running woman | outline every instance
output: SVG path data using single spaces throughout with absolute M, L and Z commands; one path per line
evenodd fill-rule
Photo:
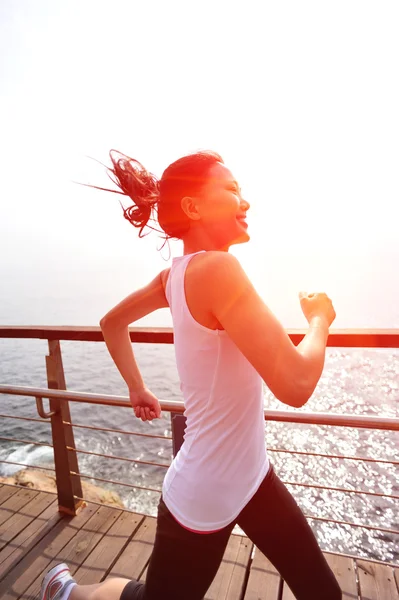
M 237 259 L 229 251 L 230 246 L 250 241 L 246 214 L 251 205 L 242 197 L 238 183 L 219 155 L 213 152 L 201 152 L 183 157 L 169 166 L 159 180 L 134 159 L 112 151 L 110 173 L 122 192 L 133 200 L 134 205 L 124 211 L 124 215 L 141 233 L 150 220 L 157 222 L 166 238 L 182 239 L 184 254 L 173 259 L 171 267 L 162 271 L 145 287 L 131 294 L 106 314 L 100 322 L 107 347 L 127 385 L 135 416 L 145 422 L 162 416 L 159 401 L 145 384 L 135 362 L 128 333 L 130 323 L 160 308 L 169 307 L 172 312 L 176 361 L 185 406 L 186 426 L 184 442 L 165 475 L 158 507 L 156 536 L 145 583 L 119 578 L 111 578 L 95 585 L 77 585 L 65 563 L 53 568 L 44 578 L 41 600 L 202 600 L 216 575 L 232 530 L 237 523 L 249 538 L 277 569 L 298 600 L 340 600 L 342 592 L 302 511 L 275 471 L 267 455 L 265 439 L 263 381 L 281 402 L 295 408 L 302 407 L 312 395 L 322 373 L 329 328 L 336 317 L 332 302 L 325 293 L 299 293 L 300 305 L 309 325 L 306 335 L 297 347 L 293 344 L 281 324 L 257 293 Z

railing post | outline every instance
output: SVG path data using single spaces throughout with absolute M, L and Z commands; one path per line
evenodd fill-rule
M 51 417 L 52 438 L 54 449 L 54 458 L 59 511 L 71 515 L 76 515 L 77 511 L 85 505 L 84 500 L 77 500 L 74 496 L 83 497 L 80 477 L 76 475 L 71 475 L 70 471 L 79 473 L 77 453 L 67 449 L 68 446 L 74 449 L 75 445 L 72 426 L 63 422 L 71 422 L 69 405 L 68 400 L 50 399 L 50 410 L 55 412 Z M 48 388 L 53 389 L 66 390 L 66 385 L 62 361 L 61 349 L 59 340 L 48 340 L 49 348 L 49 355 L 45 357 L 48 383 Z
M 183 443 L 184 439 L 184 433 L 186 425 L 186 417 L 182 414 L 170 412 L 171 420 L 173 451 L 173 456 L 175 457 L 180 448 Z

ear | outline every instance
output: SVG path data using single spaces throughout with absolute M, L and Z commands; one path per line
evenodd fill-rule
M 197 204 L 194 198 L 186 196 L 182 198 L 181 203 L 181 207 L 184 212 L 190 219 L 194 220 L 198 220 L 200 219 L 200 215 L 199 213 Z

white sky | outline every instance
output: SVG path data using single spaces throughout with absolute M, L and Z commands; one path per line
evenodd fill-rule
M 172 160 L 203 147 L 220 152 L 240 183 L 251 206 L 248 217 L 251 242 L 232 248 L 262 294 L 269 295 L 272 307 L 290 317 L 300 289 L 327 291 L 338 304 L 336 326 L 399 326 L 398 262 L 399 138 L 399 6 L 397 1 L 371 2 L 367 0 L 244 2 L 225 1 L 83 0 L 2 0 L 0 7 L 0 196 L 2 206 L 0 228 L 0 266 L 52 269 L 57 264 L 74 269 L 102 264 L 111 268 L 122 256 L 136 272 L 135 284 L 144 284 L 166 265 L 155 248 L 161 243 L 153 232 L 146 240 L 138 240 L 136 230 L 123 219 L 117 196 L 73 185 L 71 179 L 100 185 L 109 184 L 102 167 L 84 157 L 88 154 L 106 163 L 109 148 L 116 148 L 138 159 L 159 177 Z M 180 244 L 172 244 L 173 255 L 181 254 Z

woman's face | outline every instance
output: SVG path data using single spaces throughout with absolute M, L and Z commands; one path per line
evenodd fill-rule
M 230 170 L 223 163 L 217 163 L 209 170 L 207 179 L 201 191 L 192 201 L 196 208 L 196 213 L 191 215 L 197 226 L 201 227 L 212 240 L 218 248 L 223 248 L 233 244 L 247 242 L 250 238 L 247 231 L 248 226 L 245 220 L 246 211 L 250 208 L 249 203 L 242 198 L 240 189 Z

